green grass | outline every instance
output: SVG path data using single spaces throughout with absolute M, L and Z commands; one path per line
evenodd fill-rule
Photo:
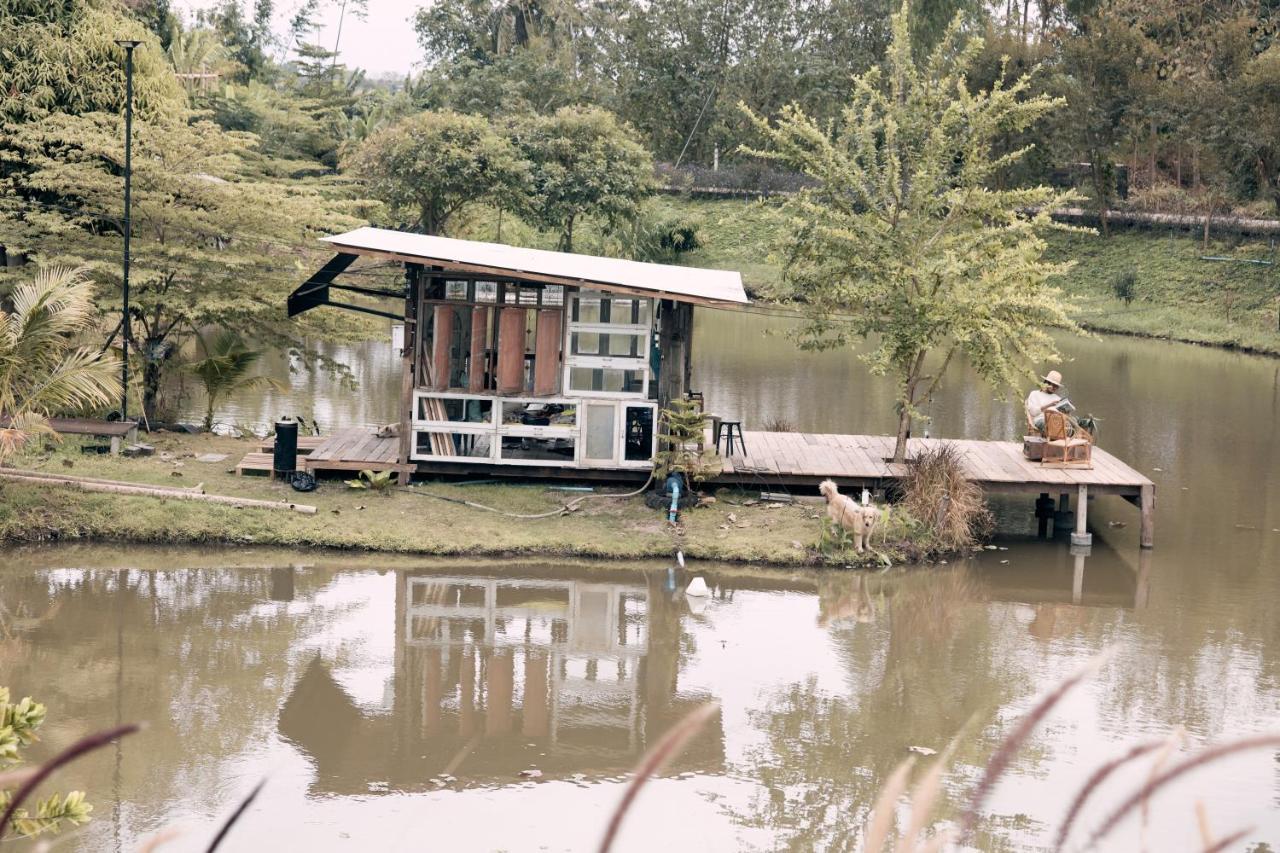
M 14 460 L 15 467 L 168 486 L 204 485 L 206 493 L 315 505 L 317 515 L 262 509 L 239 509 L 196 501 L 82 492 L 64 487 L 0 481 L 0 543 L 72 541 L 171 544 L 221 544 L 354 549 L 393 553 L 474 556 L 510 554 L 621 559 L 671 557 L 678 548 L 691 558 L 792 565 L 880 564 L 879 558 L 821 554 L 815 549 L 820 533 L 819 507 L 808 502 L 782 506 L 742 505 L 751 496 L 726 493 L 713 505 L 684 512 L 682 528 L 670 529 L 660 511 L 649 509 L 641 499 L 588 499 L 571 515 L 534 520 L 514 519 L 421 495 L 426 492 L 469 500 L 514 513 L 533 514 L 555 509 L 579 495 L 536 484 L 458 486 L 432 481 L 386 495 L 346 488 L 341 479 L 325 479 L 315 493 L 301 494 L 266 477 L 234 476 L 234 464 L 257 443 L 213 436 L 157 432 L 150 439 L 158 455 L 136 459 L 82 454 L 75 440 Z M 903 562 L 917 551 L 909 542 L 891 543 L 884 551 L 893 562 Z M 223 463 L 200 463 L 193 456 L 211 451 L 231 454 Z

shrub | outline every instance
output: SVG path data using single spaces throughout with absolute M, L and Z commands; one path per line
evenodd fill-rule
M 1135 296 L 1137 277 L 1136 272 L 1132 270 L 1127 270 L 1116 275 L 1113 279 L 1111 285 L 1113 293 L 1117 298 L 1124 302 L 1126 306 L 1130 305 Z
M 660 415 L 661 431 L 659 437 L 661 448 L 655 457 L 655 474 L 659 484 L 673 473 L 682 473 L 692 485 L 720 472 L 721 462 L 715 451 L 701 447 L 705 442 L 705 431 L 709 419 L 695 402 L 684 400 L 673 400 L 669 408 L 663 409 Z
M 935 544 L 946 549 L 965 549 L 990 534 L 995 521 L 985 502 L 980 488 L 965 476 L 960 451 L 950 444 L 940 444 L 934 448 L 921 452 L 910 466 L 902 484 L 905 508 L 931 534 Z

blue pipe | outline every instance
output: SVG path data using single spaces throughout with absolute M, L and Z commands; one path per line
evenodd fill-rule
M 681 479 L 677 474 L 673 474 L 667 478 L 667 486 L 672 495 L 669 511 L 669 523 L 675 523 L 677 519 L 678 504 L 680 499 Z

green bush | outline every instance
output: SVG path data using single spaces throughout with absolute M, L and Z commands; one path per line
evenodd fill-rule
M 1112 289 L 1114 296 L 1124 302 L 1126 306 L 1130 305 L 1135 296 L 1137 279 L 1136 271 L 1126 270 L 1116 275 L 1112 280 Z

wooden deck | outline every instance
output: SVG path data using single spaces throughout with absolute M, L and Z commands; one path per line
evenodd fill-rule
M 890 463 L 894 441 L 892 436 L 852 435 L 756 431 L 744 433 L 745 449 L 724 458 L 722 472 L 708 481 L 712 485 L 739 485 L 754 488 L 788 487 L 815 488 L 823 479 L 832 479 L 843 487 L 881 489 L 905 475 L 906 465 Z M 1021 445 L 1015 442 L 938 439 L 911 439 L 907 456 L 946 443 L 960 449 L 968 477 L 988 493 L 1044 494 L 1076 498 L 1076 535 L 1087 541 L 1085 518 L 1090 495 L 1118 495 L 1141 509 L 1141 543 L 1150 548 L 1153 538 L 1154 485 L 1151 480 L 1107 451 L 1094 447 L 1091 469 L 1046 468 L 1023 457 Z M 648 472 L 537 466 L 494 465 L 482 460 L 460 460 L 456 463 L 398 464 L 399 437 L 378 437 L 366 428 L 340 430 L 318 440 L 307 438 L 309 453 L 299 456 L 298 468 L 312 473 L 357 471 L 367 469 L 453 475 L 568 478 L 580 481 L 642 477 Z M 265 453 L 251 454 L 240 464 L 248 470 L 270 470 L 271 456 Z
M 1102 448 L 1093 448 L 1091 469 L 1049 468 L 1024 458 L 1020 444 L 1014 442 L 941 439 L 911 439 L 908 445 L 908 458 L 927 448 L 948 444 L 960 449 L 968 477 L 988 493 L 1025 493 L 1076 497 L 1076 532 L 1072 542 L 1087 544 L 1090 540 L 1086 526 L 1087 502 L 1090 495 L 1115 494 L 1140 508 L 1140 545 L 1152 548 L 1154 532 L 1154 482 Z M 771 486 L 814 486 L 826 478 L 846 487 L 875 489 L 891 483 L 906 473 L 906 465 L 887 462 L 892 456 L 894 437 L 884 436 L 759 432 L 744 433 L 745 451 L 738 451 L 724 459 L 722 472 L 711 483 L 749 485 L 762 489 Z
M 904 474 L 906 466 L 884 461 L 892 457 L 894 437 L 886 436 L 756 432 L 744 433 L 745 453 L 738 451 L 724 459 L 723 472 L 714 480 L 729 483 L 770 483 L 796 486 L 815 485 L 828 477 L 841 485 L 873 487 L 895 480 Z M 910 457 L 927 448 L 949 443 L 961 451 L 968 477 L 990 491 L 1025 492 L 1069 492 L 1084 484 L 1094 493 L 1138 496 L 1144 487 L 1152 487 L 1152 481 L 1105 450 L 1094 447 L 1092 469 L 1049 469 L 1023 457 L 1020 444 L 1012 442 L 935 439 L 910 439 L 907 451 Z
M 379 437 L 369 429 L 352 428 L 333 432 L 322 440 L 305 456 L 304 463 L 306 472 L 378 470 L 414 471 L 417 467 L 413 464 L 403 465 L 398 463 L 399 437 Z
M 400 466 L 397 461 L 400 440 L 396 437 L 379 438 L 368 429 L 353 428 L 334 432 L 327 436 L 299 436 L 296 469 L 313 474 L 328 471 L 350 472 L 368 469 L 376 470 L 415 471 L 415 465 Z M 273 469 L 274 438 L 268 438 L 261 443 L 259 451 L 247 454 L 236 467 L 236 474 L 255 473 L 271 473 Z

